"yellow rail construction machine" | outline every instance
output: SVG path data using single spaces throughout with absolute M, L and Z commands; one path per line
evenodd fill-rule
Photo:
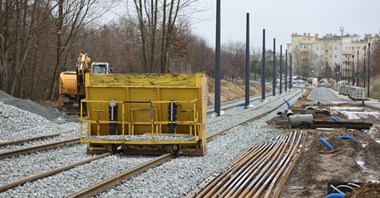
M 96 153 L 113 152 L 121 148 L 126 154 L 149 154 L 156 155 L 169 152 L 193 156 L 203 156 L 206 152 L 206 143 L 205 127 L 207 116 L 207 77 L 204 73 L 188 74 L 116 74 L 98 75 L 85 73 L 85 90 L 86 98 L 81 101 L 80 141 L 88 145 L 87 149 L 88 153 Z M 82 108 L 85 103 L 87 108 Z M 87 112 L 87 117 L 82 116 Z
M 85 97 L 85 73 L 100 74 L 108 74 L 110 70 L 109 63 L 103 62 L 93 62 L 89 68 L 91 60 L 86 53 L 80 53 L 76 67 L 76 71 L 66 71 L 60 73 L 60 83 L 59 90 L 60 96 L 59 100 L 62 102 L 62 106 L 69 108 L 79 108 L 79 101 Z

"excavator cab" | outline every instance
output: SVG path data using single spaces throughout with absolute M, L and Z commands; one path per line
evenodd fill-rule
M 96 74 L 108 74 L 110 70 L 109 67 L 109 63 L 105 62 L 93 62 L 91 66 L 91 73 Z
M 86 53 L 80 53 L 78 58 L 78 62 L 76 64 L 76 71 L 68 71 L 60 73 L 60 87 L 59 89 L 61 106 L 70 109 L 79 109 L 79 104 L 80 100 L 85 98 L 85 73 L 100 74 L 107 74 L 110 72 L 109 63 L 105 62 L 93 62 L 90 67 L 91 60 Z

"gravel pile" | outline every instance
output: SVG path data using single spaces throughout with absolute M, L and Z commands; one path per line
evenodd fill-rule
M 67 115 L 54 108 L 45 107 L 38 104 L 30 100 L 26 100 L 13 97 L 0 90 L 0 103 L 11 105 L 23 110 L 39 115 L 51 121 L 56 121 L 54 122 L 63 123 L 66 119 L 70 118 Z M 1 113 L 1 109 L 0 107 L 0 111 Z
M 118 173 L 132 168 L 149 160 L 153 159 L 153 157 L 139 157 L 133 156 L 133 157 L 122 155 L 120 156 L 115 155 L 93 161 L 89 163 L 43 179 L 27 183 L 23 185 L 6 191 L 0 194 L 0 197 L 20 197 L 66 197 L 77 192 L 86 187 L 88 187 L 95 183 L 108 178 Z
M 99 197 L 180 197 L 190 191 L 202 182 L 214 174 L 222 171 L 226 169 L 231 161 L 239 154 L 245 150 L 257 144 L 262 143 L 274 137 L 280 133 L 276 130 L 267 126 L 266 121 L 272 117 L 274 113 L 253 122 L 233 129 L 229 132 L 216 138 L 212 141 L 208 143 L 208 148 L 207 155 L 203 157 L 179 157 L 158 167 L 149 170 L 130 180 L 99 195 Z M 266 110 L 262 108 L 256 112 L 257 114 Z M 275 106 L 275 103 L 269 103 Z
M 71 122 L 69 122 L 62 124 L 58 124 L 36 114 L 23 110 L 11 105 L 4 104 L 0 102 L 0 135 L 0 142 L 3 142 L 21 139 L 54 133 L 61 132 L 74 131 L 71 133 L 67 133 L 63 134 L 56 138 L 51 138 L 51 141 L 56 141 L 61 140 L 65 138 L 67 139 L 75 137 L 78 137 L 79 124 Z M 23 145 L 32 145 L 39 144 L 42 142 L 36 141 Z M 7 147 L 2 147 L 1 149 L 9 150 L 9 148 L 16 146 L 11 146 Z
M 59 130 L 58 125 L 40 116 L 35 114 L 18 108 L 13 106 L 0 103 L 0 112 L 2 112 L 0 119 L 0 133 L 2 134 L 0 138 L 1 141 L 5 141 L 9 140 L 20 139 L 32 136 L 49 133 L 56 132 Z

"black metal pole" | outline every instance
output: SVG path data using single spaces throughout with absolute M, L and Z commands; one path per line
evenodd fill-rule
M 290 66 L 289 75 L 289 90 L 293 89 L 292 88 L 292 55 L 290 52 L 289 56 L 290 54 L 290 59 L 289 68 Z
M 351 76 L 352 84 L 350 85 L 354 85 L 355 83 L 354 72 L 355 74 L 355 58 L 354 60 L 355 56 L 353 54 L 352 57 L 352 65 Z
M 285 80 L 284 78 L 285 86 L 285 93 L 287 90 L 287 83 L 288 85 L 287 81 L 288 82 L 287 76 L 288 78 L 288 71 L 287 73 L 288 69 L 288 53 L 286 49 L 285 54 Z
M 363 83 L 364 83 L 363 87 L 366 88 L 366 46 L 364 46 L 363 57 Z
M 356 86 L 359 86 L 359 51 L 357 51 L 357 68 L 356 73 L 357 71 L 356 75 L 357 73 L 357 80 L 356 78 L 357 83 Z
M 277 75 L 276 66 L 276 40 L 274 37 L 273 42 L 273 75 L 272 90 L 272 95 L 275 96 L 276 84 L 276 73 Z
M 368 89 L 367 94 L 368 92 L 368 98 L 370 98 L 370 78 L 371 66 L 370 68 L 371 59 L 370 55 L 371 51 L 371 45 L 372 44 L 368 43 L 368 69 L 367 67 L 368 75 L 367 77 L 368 81 Z
M 280 88 L 280 94 L 282 94 L 282 75 L 283 71 L 281 70 L 283 70 L 282 65 L 282 61 L 283 57 L 282 52 L 282 45 L 280 45 L 280 73 L 279 77 L 280 81 L 280 85 L 279 90 Z
M 215 62 L 215 107 L 214 107 L 216 115 L 219 116 L 220 116 L 221 99 L 220 86 L 221 71 L 220 70 L 221 66 L 219 65 L 221 64 L 220 59 L 221 51 L 220 47 L 221 37 L 220 33 L 221 27 L 221 10 L 220 8 L 221 0 L 217 0 L 216 19 L 216 43 Z
M 262 58 L 261 75 L 261 80 L 262 96 L 262 100 L 265 100 L 265 29 L 263 29 L 263 47 Z
M 246 58 L 245 63 L 246 61 L 245 80 L 245 106 L 246 108 L 249 106 L 250 88 L 250 59 L 249 40 L 250 40 L 249 35 L 249 13 L 246 13 Z

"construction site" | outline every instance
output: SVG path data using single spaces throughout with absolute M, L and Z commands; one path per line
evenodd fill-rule
M 293 33 L 308 27 L 302 16 L 295 17 L 288 14 L 307 9 L 319 15 L 306 3 L 265 1 L 261 3 L 233 1 L 161 1 L 43 0 L 0 0 L 0 198 L 17 197 L 100 197 L 235 198 L 245 197 L 286 198 L 310 197 L 314 198 L 380 198 L 380 34 L 349 34 L 344 27 L 339 27 L 340 35 L 326 33 L 325 36 Z M 281 18 L 287 25 L 272 21 L 267 12 L 272 4 L 289 9 Z M 312 20 L 321 32 L 326 32 L 326 25 L 318 22 L 331 23 L 335 15 L 327 14 Z M 374 31 L 343 17 L 353 31 Z M 341 9 L 342 3 L 329 2 L 329 7 Z M 370 26 L 374 26 L 365 14 L 359 14 Z M 251 16 L 245 9 L 255 12 L 254 23 L 250 22 Z M 212 41 L 208 38 L 211 24 L 213 30 Z M 297 27 L 289 22 L 298 19 Z M 262 24 L 256 19 L 265 19 Z

